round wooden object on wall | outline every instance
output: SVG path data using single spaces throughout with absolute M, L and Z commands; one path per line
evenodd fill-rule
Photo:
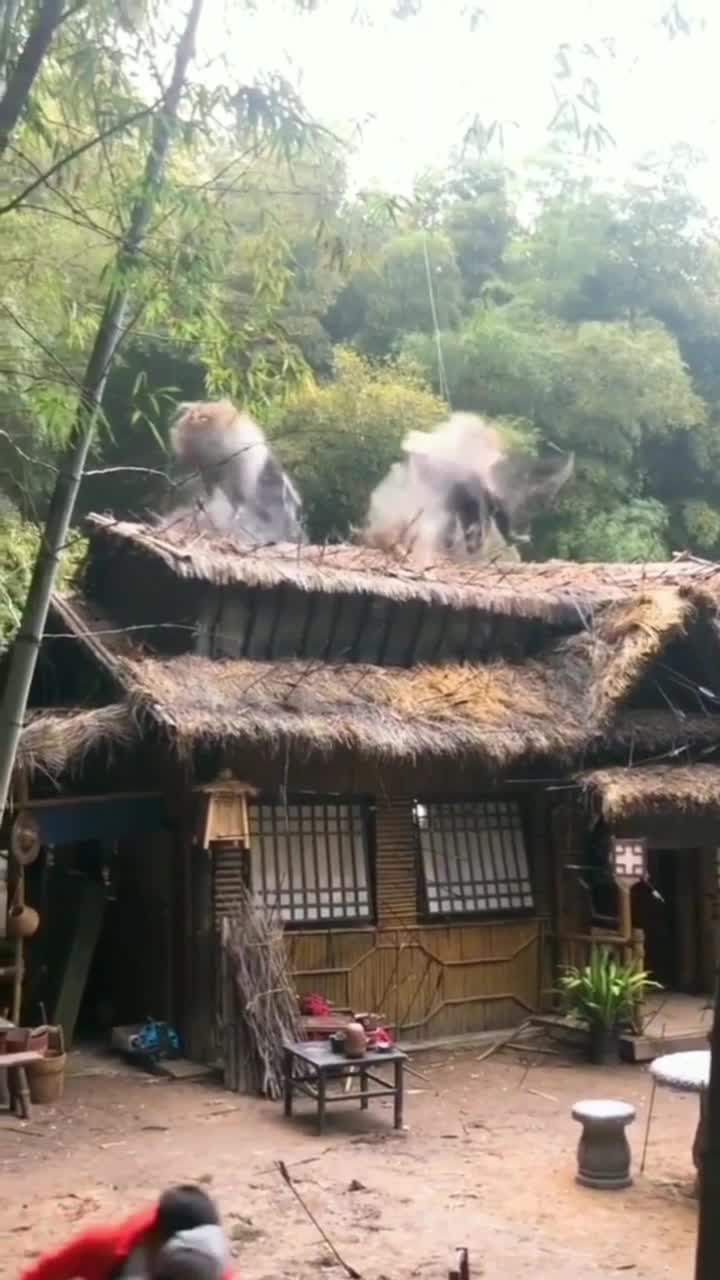
M 13 856 L 21 866 L 27 866 L 33 863 L 38 856 L 41 845 L 40 831 L 37 822 L 31 813 L 21 812 L 16 819 L 11 830 L 10 845 Z

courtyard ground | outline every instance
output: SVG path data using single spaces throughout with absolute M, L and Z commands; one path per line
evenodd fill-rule
M 338 1280 L 344 1275 L 278 1173 L 276 1162 L 284 1159 L 300 1192 L 345 1259 L 367 1280 L 444 1280 L 454 1248 L 469 1247 L 472 1276 L 573 1280 L 624 1275 L 639 1280 L 683 1279 L 692 1274 L 697 1213 L 692 1188 L 691 1144 L 697 1117 L 697 1098 L 657 1090 L 645 1174 L 638 1173 L 651 1087 L 650 1077 L 641 1067 L 594 1068 L 555 1057 L 503 1051 L 480 1063 L 480 1049 L 414 1055 L 412 1065 L 428 1079 L 408 1078 L 405 1133 L 393 1134 L 389 1105 L 372 1103 L 369 1111 L 331 1107 L 326 1136 L 317 1138 L 310 1120 L 310 1102 L 298 1101 L 299 1118 L 286 1122 L 279 1104 L 238 1097 L 206 1083 L 179 1083 L 146 1076 L 115 1062 L 74 1055 L 62 1105 L 36 1108 L 28 1126 L 0 1115 L 0 1277 L 15 1277 L 36 1253 L 64 1239 L 85 1223 L 128 1213 L 173 1181 L 202 1181 L 219 1201 L 231 1235 L 237 1274 L 245 1280 L 273 1280 L 323 1275 Z M 637 1180 L 630 1190 L 612 1193 L 584 1190 L 573 1182 L 578 1128 L 569 1115 L 573 1101 L 590 1096 L 618 1097 L 637 1106 L 637 1120 L 629 1131 Z

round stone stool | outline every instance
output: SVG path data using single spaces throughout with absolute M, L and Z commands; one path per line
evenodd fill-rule
M 621 1189 L 631 1185 L 630 1164 L 631 1154 L 625 1131 L 627 1125 L 635 1119 L 635 1108 L 629 1104 L 613 1100 L 589 1100 L 576 1103 L 572 1109 L 572 1117 L 582 1124 L 583 1129 L 578 1148 L 578 1164 L 577 1181 L 585 1186 L 601 1189 Z

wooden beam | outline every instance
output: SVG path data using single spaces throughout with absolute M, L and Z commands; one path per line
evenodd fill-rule
M 424 602 L 420 602 L 416 607 L 416 621 L 414 626 L 410 632 L 410 639 L 406 651 L 404 665 L 408 667 L 412 666 L 414 661 L 420 636 L 424 627 L 428 608 Z
M 327 638 L 327 642 L 322 656 L 326 662 L 333 656 L 333 648 L 337 634 L 343 609 L 344 599 L 342 596 L 337 596 L 333 602 L 331 620 Z
M 348 653 L 348 660 L 353 663 L 358 661 L 360 651 L 364 636 L 365 631 L 372 607 L 372 598 L 369 594 L 365 594 L 361 601 L 358 610 L 358 619 L 353 640 Z
M 276 601 L 274 614 L 269 637 L 267 643 L 266 656 L 270 660 L 278 656 L 275 651 L 278 634 L 281 629 L 281 621 L 285 611 L 287 594 L 285 588 L 281 585 L 276 590 Z
M 62 1026 L 67 1048 L 71 1046 L 76 1024 L 92 961 L 103 924 L 105 909 L 105 890 L 101 882 L 86 880 L 79 894 L 75 933 L 70 948 L 60 989 L 54 1011 L 54 1021 Z
M 720 1273 L 720 1214 L 717 1209 L 720 1202 L 720 983 L 716 977 L 713 1028 L 711 1034 L 711 1064 L 710 1081 L 707 1096 L 707 1140 L 700 1170 L 700 1206 L 696 1257 L 695 1280 L 716 1280 Z
M 305 617 L 297 652 L 297 658 L 303 658 L 308 656 L 307 651 L 308 640 L 314 619 L 317 605 L 317 594 L 312 594 L 307 597 Z
M 247 600 L 248 615 L 242 649 L 242 657 L 249 657 L 254 634 L 258 613 L 258 606 L 259 588 L 254 588 L 246 592 Z

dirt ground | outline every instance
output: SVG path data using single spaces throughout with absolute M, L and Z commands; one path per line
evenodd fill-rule
M 37 1107 L 28 1126 L 0 1115 L 0 1277 L 15 1277 L 29 1259 L 89 1222 L 127 1213 L 172 1181 L 202 1181 L 220 1202 L 233 1243 L 237 1274 L 248 1280 L 309 1277 L 325 1270 L 330 1280 L 344 1275 L 277 1171 L 276 1161 L 285 1160 L 303 1197 L 345 1259 L 367 1280 L 444 1280 L 455 1247 L 469 1247 L 472 1276 L 557 1280 L 628 1275 L 638 1280 L 692 1275 L 697 1211 L 692 1191 L 691 1145 L 697 1117 L 698 1098 L 657 1090 L 644 1175 L 638 1173 L 651 1090 L 649 1074 L 640 1067 L 592 1068 L 547 1055 L 503 1051 L 480 1063 L 476 1049 L 414 1056 L 411 1064 L 428 1078 L 408 1078 L 405 1133 L 393 1134 L 389 1105 L 373 1102 L 364 1114 L 355 1103 L 331 1108 L 326 1136 L 317 1138 L 310 1121 L 311 1102 L 299 1101 L 297 1120 L 285 1121 L 280 1105 L 237 1097 L 206 1083 L 177 1083 L 143 1075 L 121 1064 L 74 1055 L 64 1101 L 58 1107 Z M 612 1193 L 582 1189 L 574 1181 L 578 1128 L 569 1115 L 573 1101 L 592 1096 L 618 1097 L 637 1106 L 637 1120 L 630 1130 L 636 1181 L 630 1190 Z

